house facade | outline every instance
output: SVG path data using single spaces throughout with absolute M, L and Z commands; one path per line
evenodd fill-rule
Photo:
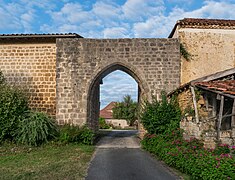
M 181 84 L 184 84 L 198 78 L 228 69 L 234 68 L 235 66 L 235 20 L 229 20 L 207 19 L 200 19 L 187 18 L 177 21 L 177 22 L 169 36 L 169 38 L 178 38 L 181 44 L 181 49 L 189 54 L 187 61 L 182 55 L 181 58 Z
M 112 110 L 115 106 L 116 102 L 112 102 L 110 103 L 105 107 L 101 110 L 100 111 L 100 115 L 99 115 L 100 117 L 105 119 L 106 123 L 114 127 L 121 128 L 125 128 L 129 126 L 126 120 L 124 119 L 117 119 L 113 118 L 113 110 Z

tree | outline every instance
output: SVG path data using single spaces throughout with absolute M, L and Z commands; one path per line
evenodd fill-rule
M 113 117 L 117 119 L 123 119 L 127 120 L 128 124 L 131 126 L 133 125 L 137 118 L 137 103 L 133 101 L 130 95 L 126 95 L 125 97 L 124 95 L 122 102 L 120 102 L 116 103 L 114 108 L 113 109 Z

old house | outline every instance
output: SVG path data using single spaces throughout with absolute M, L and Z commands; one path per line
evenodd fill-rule
M 101 110 L 100 111 L 100 117 L 104 118 L 107 124 L 109 124 L 115 127 L 123 128 L 128 127 L 127 121 L 124 119 L 117 119 L 113 118 L 113 110 L 112 110 L 115 106 L 115 102 L 112 102 L 110 103 L 105 107 Z
M 181 52 L 186 53 L 186 60 L 182 55 L 181 60 L 181 84 L 184 84 L 198 78 L 228 69 L 234 68 L 235 66 L 235 20 L 208 19 L 202 19 L 187 18 L 177 21 L 177 22 L 169 36 L 169 38 L 178 38 L 181 44 Z
M 235 72 L 235 68 L 223 71 L 200 78 L 183 85 L 174 91 L 169 94 L 171 96 L 175 95 L 178 97 L 179 103 L 183 113 L 183 117 L 180 124 L 181 128 L 186 132 L 184 134 L 185 138 L 195 137 L 204 141 L 206 147 L 215 147 L 216 142 L 223 143 L 234 145 L 235 143 L 235 82 L 234 78 Z

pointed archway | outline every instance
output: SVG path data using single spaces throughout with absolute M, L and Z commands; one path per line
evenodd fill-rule
M 90 85 L 88 92 L 87 105 L 87 123 L 89 127 L 95 130 L 98 130 L 98 123 L 100 104 L 100 84 L 103 78 L 109 74 L 117 70 L 123 71 L 129 75 L 137 82 L 138 86 L 138 102 L 141 102 L 143 99 L 148 98 L 147 95 L 148 90 L 147 87 L 144 82 L 139 76 L 137 70 L 131 69 L 126 65 L 122 63 L 114 63 L 110 65 L 101 70 L 94 78 L 91 84 Z

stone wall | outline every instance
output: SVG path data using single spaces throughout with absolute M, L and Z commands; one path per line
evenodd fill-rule
M 46 112 L 51 115 L 55 117 L 56 85 L 56 47 L 55 43 L 33 43 L 28 41 L 20 43 L 0 43 L 0 69 L 4 74 L 8 82 L 12 84 L 18 85 L 25 89 L 29 93 L 30 97 L 30 106 L 35 109 Z
M 174 37 L 178 37 L 180 41 L 184 46 L 187 51 L 191 54 L 190 61 L 186 61 L 182 56 L 181 58 L 181 85 L 195 79 L 211 74 L 228 69 L 235 67 L 235 30 L 215 29 L 207 29 L 185 28 L 178 28 L 177 33 Z
M 97 97 L 94 93 L 103 77 L 116 70 L 121 70 L 126 72 L 136 80 L 140 89 L 140 99 L 151 99 L 152 94 L 153 95 L 158 97 L 162 90 L 170 91 L 179 86 L 180 78 L 180 61 L 179 44 L 177 39 L 72 39 L 68 38 L 66 39 L 57 39 L 57 114 L 56 116 L 57 120 L 60 124 L 69 123 L 79 124 L 80 125 L 86 123 L 93 128 L 97 127 L 98 118 L 95 109 L 97 109 Z

